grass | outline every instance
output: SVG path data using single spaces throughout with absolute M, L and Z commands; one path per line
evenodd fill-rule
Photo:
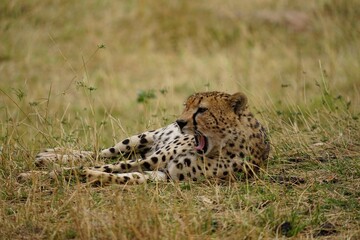
M 299 239 L 356 239 L 360 237 L 360 134 L 359 30 L 359 2 L 354 0 L 331 0 L 302 3 L 281 1 L 164 1 L 73 1 L 4 1 L 0 3 L 0 150 L 0 233 L 3 239 L 256 239 L 290 238 Z M 62 146 L 94 150 L 106 147 L 132 134 L 159 127 L 174 121 L 181 111 L 183 100 L 194 91 L 219 90 L 228 92 L 243 91 L 249 96 L 252 110 L 270 132 L 272 150 L 265 172 L 256 179 L 234 183 L 217 184 L 212 181 L 175 183 L 150 183 L 139 186 L 111 186 L 94 188 L 85 184 L 36 178 L 30 183 L 19 184 L 16 180 L 17 174 L 36 168 L 33 164 L 34 156 L 45 147 Z

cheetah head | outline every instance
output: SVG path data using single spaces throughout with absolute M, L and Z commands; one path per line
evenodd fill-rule
M 184 104 L 185 108 L 182 114 L 176 122 L 183 133 L 190 134 L 195 136 L 195 148 L 198 153 L 206 155 L 218 151 L 226 141 L 227 136 L 236 133 L 236 129 L 239 128 L 240 120 L 239 116 L 247 109 L 247 97 L 242 93 L 229 94 L 218 92 L 206 92 L 202 93 L 197 93 L 189 97 Z

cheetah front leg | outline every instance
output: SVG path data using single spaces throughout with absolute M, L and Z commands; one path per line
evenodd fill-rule
M 60 176 L 62 176 L 66 179 L 68 180 L 74 176 L 78 176 L 81 178 L 83 177 L 81 173 L 81 168 L 77 167 L 58 167 L 51 171 L 49 169 L 48 171 L 42 170 L 34 170 L 22 173 L 17 176 L 17 181 L 20 182 L 24 182 L 36 179 L 43 176 L 50 180 L 51 179 L 52 180 L 56 179 Z
M 65 170 L 71 169 L 76 170 L 74 166 L 83 163 L 96 159 L 97 154 L 91 151 L 87 151 L 75 150 L 63 148 L 56 148 L 48 149 L 36 155 L 35 162 L 35 166 L 39 168 L 49 168 L 51 164 L 54 170 L 50 171 L 30 171 L 25 173 L 21 173 L 18 177 L 19 180 L 26 180 L 32 178 L 32 176 L 41 175 L 47 175 L 51 178 L 54 178 Z M 153 136 L 155 131 L 149 131 L 140 134 L 129 137 L 120 142 L 113 147 L 106 149 L 102 150 L 99 155 L 100 158 L 111 158 L 116 157 L 122 154 L 124 155 L 134 153 L 139 153 L 140 156 L 150 149 L 154 141 Z M 68 165 L 72 166 L 72 168 L 64 168 Z M 124 167 L 122 164 L 120 167 Z
M 35 166 L 42 170 L 33 170 L 21 173 L 16 177 L 19 182 L 23 182 L 38 178 L 39 177 L 44 176 L 50 179 L 56 179 L 60 175 L 67 175 L 68 171 L 71 175 L 79 169 L 79 167 L 74 167 L 80 163 L 85 163 L 91 160 L 95 159 L 95 153 L 91 151 L 85 151 L 75 150 L 63 148 L 54 148 L 52 149 L 46 149 L 45 151 L 38 154 L 35 159 Z M 64 167 L 69 165 L 72 167 Z
M 91 151 L 72 150 L 72 149 L 61 148 L 57 147 L 59 148 L 48 149 L 36 155 L 35 160 L 35 166 L 38 167 L 44 167 L 50 165 L 48 164 L 69 165 L 73 165 L 76 163 L 80 162 L 85 162 L 95 158 L 95 153 Z
M 141 184 L 147 181 L 165 181 L 169 178 L 164 172 L 160 171 L 146 171 L 140 172 L 122 173 L 118 174 L 102 172 L 97 171 L 89 169 L 84 169 L 82 175 L 87 178 L 85 179 L 90 183 L 105 185 L 110 184 Z
M 50 148 L 38 154 L 35 159 L 35 165 L 38 167 L 48 166 L 50 164 L 58 164 L 65 165 L 79 163 L 88 161 L 96 158 L 96 153 L 92 151 L 87 151 L 75 150 L 57 147 L 58 148 Z M 132 136 L 123 140 L 112 147 L 102 150 L 99 155 L 100 158 L 110 158 L 117 157 L 120 155 L 130 155 L 131 153 L 138 154 L 146 153 L 151 147 L 154 141 L 153 136 L 155 131 L 149 131 Z
M 158 151 L 150 155 L 143 159 L 137 159 L 127 160 L 121 161 L 115 164 L 107 164 L 99 166 L 91 167 L 88 168 L 89 170 L 101 172 L 117 174 L 120 173 L 140 172 L 147 171 L 152 171 L 165 168 L 167 164 L 173 156 L 172 156 L 171 152 L 158 150 Z

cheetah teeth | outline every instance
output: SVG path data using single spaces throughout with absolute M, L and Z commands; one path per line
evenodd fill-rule
M 195 150 L 199 152 L 200 153 L 205 153 L 207 152 L 208 144 L 208 140 L 201 132 L 197 131 L 196 132 L 195 139 L 196 141 Z

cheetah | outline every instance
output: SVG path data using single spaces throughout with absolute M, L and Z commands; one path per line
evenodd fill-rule
M 230 179 L 235 179 L 243 174 L 252 175 L 262 168 L 269 155 L 270 146 L 265 129 L 249 110 L 247 97 L 242 93 L 229 94 L 217 91 L 196 93 L 190 96 L 184 104 L 184 111 L 177 120 L 169 125 L 159 129 L 145 132 L 127 138 L 113 146 L 97 153 L 89 151 L 67 151 L 60 148 L 48 149 L 36 156 L 35 165 L 40 166 L 57 163 L 66 164 L 74 164 L 99 157 L 104 159 L 115 158 L 121 159 L 118 163 L 84 168 L 79 169 L 80 174 L 87 182 L 97 182 L 103 184 L 139 184 L 149 181 L 165 181 L 169 180 L 178 181 L 190 180 L 195 181 L 203 178 Z M 31 173 L 23 173 L 18 178 L 27 179 Z M 56 170 L 49 173 L 52 177 L 61 170 Z M 66 168 L 61 169 L 74 169 L 74 167 Z

